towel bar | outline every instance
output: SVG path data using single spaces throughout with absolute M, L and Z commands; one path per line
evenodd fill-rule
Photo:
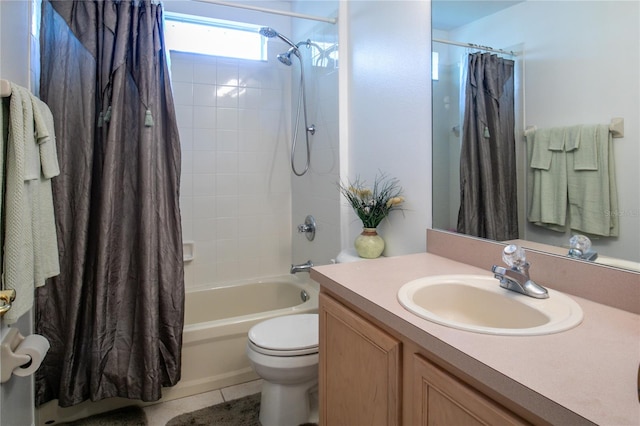
M 4 79 L 0 79 L 0 97 L 9 97 L 11 94 L 11 88 L 10 83 L 9 81 Z
M 624 138 L 624 118 L 620 117 L 615 117 L 610 120 L 609 130 L 613 138 Z M 537 126 L 527 126 L 524 132 L 525 137 L 531 133 L 537 130 Z

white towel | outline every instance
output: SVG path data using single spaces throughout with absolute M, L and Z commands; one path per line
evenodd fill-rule
M 32 221 L 34 236 L 35 277 L 34 282 L 35 287 L 44 285 L 47 278 L 60 274 L 57 237 L 51 183 L 51 178 L 60 174 L 55 143 L 55 135 L 53 117 L 47 105 L 29 92 L 33 111 L 35 131 L 35 137 L 38 147 L 40 168 L 34 196 L 32 200 L 34 205 Z
M 44 279 L 59 274 L 59 268 L 50 179 L 43 175 L 41 157 L 45 159 L 46 167 L 50 173 L 57 168 L 57 160 L 50 158 L 52 143 L 44 147 L 36 141 L 36 128 L 45 125 L 48 140 L 40 141 L 48 144 L 53 138 L 53 128 L 46 125 L 46 110 L 43 115 L 40 106 L 36 107 L 34 115 L 34 101 L 30 92 L 26 89 L 11 83 L 12 93 L 9 105 L 8 136 L 6 142 L 6 159 L 5 196 L 3 203 L 5 222 L 3 249 L 3 282 L 4 288 L 16 290 L 16 297 L 11 309 L 5 314 L 4 319 L 7 323 L 14 323 L 21 316 L 32 308 L 33 304 L 35 287 L 44 284 Z M 41 113 L 39 119 L 34 116 Z
M 26 149 L 27 137 L 25 133 L 24 108 L 25 102 L 25 89 L 12 83 L 12 91 L 9 110 L 9 127 L 6 151 L 6 184 L 4 205 L 5 223 L 5 230 L 3 266 L 4 289 L 16 289 L 16 299 L 12 304 L 12 308 L 5 314 L 4 319 L 8 324 L 13 323 L 33 306 L 34 294 L 34 278 L 33 235 L 31 227 L 31 206 L 27 199 L 28 192 L 25 184 L 26 168 L 25 154 L 30 151 Z M 29 136 L 34 144 L 33 132 Z
M 59 175 L 60 172 L 56 149 L 55 132 L 53 116 L 47 104 L 39 99 L 34 95 L 30 93 L 34 113 L 35 135 L 39 148 L 39 155 L 42 175 L 46 178 L 52 178 Z

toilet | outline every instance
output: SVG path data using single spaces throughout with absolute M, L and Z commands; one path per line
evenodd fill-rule
M 259 420 L 262 426 L 296 426 L 309 422 L 317 422 L 318 346 L 318 314 L 293 314 L 269 319 L 255 325 L 249 331 L 246 352 L 254 371 L 263 379 Z

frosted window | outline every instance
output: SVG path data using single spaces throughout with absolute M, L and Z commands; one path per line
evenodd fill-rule
M 166 45 L 169 50 L 191 53 L 254 60 L 267 60 L 267 39 L 259 34 L 259 26 L 235 22 L 219 20 L 174 13 L 166 12 L 164 29 Z

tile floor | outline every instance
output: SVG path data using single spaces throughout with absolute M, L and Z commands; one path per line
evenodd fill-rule
M 146 415 L 148 424 L 155 426 L 164 426 L 168 421 L 181 414 L 194 411 L 224 402 L 240 398 L 249 395 L 261 392 L 262 380 L 253 381 L 187 397 L 144 407 L 143 409 Z

